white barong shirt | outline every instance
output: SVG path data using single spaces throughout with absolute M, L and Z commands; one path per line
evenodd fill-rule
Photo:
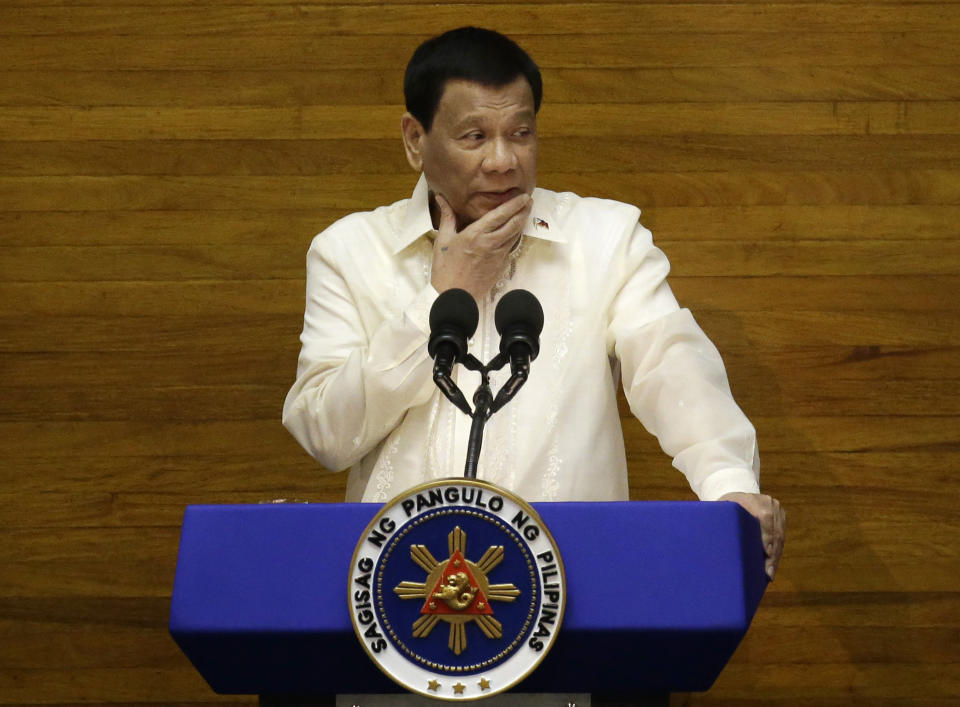
M 485 364 L 499 352 L 499 338 L 494 325 L 494 307 L 505 292 L 527 288 L 542 302 L 545 318 L 539 356 L 531 363 L 530 378 L 514 399 L 487 421 L 477 477 L 504 487 L 531 502 L 628 500 L 627 467 L 615 392 L 621 376 L 631 411 L 657 439 L 701 500 L 713 500 L 730 491 L 758 492 L 759 465 L 755 430 L 733 399 L 720 355 L 686 309 L 681 309 L 667 283 L 668 261 L 639 221 L 639 209 L 624 203 L 535 189 L 531 217 L 501 279 L 480 303 L 480 321 L 469 351 Z M 427 352 L 430 307 L 438 295 L 431 284 L 433 228 L 429 213 L 427 184 L 422 175 L 410 199 L 340 219 L 313 240 L 307 256 L 306 304 L 296 380 L 283 406 L 283 423 L 304 448 L 331 472 L 350 467 L 346 501 L 384 502 L 420 482 L 462 475 L 471 420 L 444 397 L 431 380 L 433 363 Z M 480 381 L 479 374 L 456 366 L 453 377 L 469 401 Z M 494 395 L 509 376 L 508 366 L 490 377 Z

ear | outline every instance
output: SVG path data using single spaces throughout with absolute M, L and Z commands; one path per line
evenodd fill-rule
M 418 172 L 422 171 L 423 161 L 423 139 L 426 133 L 421 123 L 407 111 L 401 118 L 401 131 L 405 151 L 408 162 L 413 169 Z

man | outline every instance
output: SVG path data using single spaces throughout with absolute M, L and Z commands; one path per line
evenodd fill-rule
M 448 32 L 421 45 L 410 60 L 404 82 L 407 110 L 400 123 L 408 163 L 422 175 L 410 199 L 341 219 L 314 240 L 308 255 L 306 310 L 297 379 L 285 400 L 283 422 L 300 443 L 329 470 L 351 467 L 346 499 L 383 502 L 417 483 L 457 475 L 465 457 L 470 421 L 442 396 L 432 383 L 432 363 L 427 353 L 429 308 L 440 292 L 455 286 L 469 291 L 479 303 L 480 321 L 470 352 L 485 362 L 499 349 L 492 313 L 502 294 L 524 288 L 538 296 L 546 313 L 540 353 L 523 390 L 488 422 L 478 477 L 512 490 L 530 501 L 625 500 L 628 496 L 625 456 L 616 400 L 619 375 L 632 411 L 658 440 L 702 500 L 734 500 L 760 519 L 771 578 L 782 550 L 785 517 L 777 501 L 759 493 L 755 430 L 732 399 L 721 358 L 687 310 L 680 309 L 665 279 L 670 266 L 631 205 L 536 189 L 537 148 L 536 116 L 543 92 L 539 70 L 527 54 L 509 39 L 491 31 L 468 27 Z M 478 374 L 458 368 L 458 385 L 470 395 L 479 382 Z M 508 375 L 502 371 L 490 379 L 495 392 Z

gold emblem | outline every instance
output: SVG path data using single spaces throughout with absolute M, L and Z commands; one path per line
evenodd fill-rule
M 364 529 L 351 561 L 348 595 L 352 624 L 365 650 L 380 670 L 404 688 L 428 697 L 454 701 L 474 700 L 508 691 L 533 671 L 553 645 L 564 611 L 566 582 L 557 545 L 533 507 L 511 493 L 486 482 L 469 479 L 448 479 L 429 482 L 406 491 L 383 506 Z M 438 560 L 432 553 L 439 551 L 445 538 L 448 546 Z M 450 633 L 434 631 L 443 621 Z M 468 554 L 467 535 L 475 545 Z
M 490 584 L 486 575 L 503 561 L 504 546 L 491 546 L 475 564 L 466 559 L 467 536 L 458 525 L 448 536 L 449 558 L 445 561 L 436 560 L 425 545 L 411 545 L 411 559 L 429 575 L 424 583 L 402 581 L 393 591 L 402 599 L 424 599 L 421 615 L 413 624 L 413 636 L 427 637 L 441 620 L 450 624 L 448 647 L 458 656 L 467 648 L 466 623 L 475 622 L 488 639 L 502 638 L 502 625 L 494 616 L 490 601 L 512 602 L 521 594 L 520 590 L 513 584 Z

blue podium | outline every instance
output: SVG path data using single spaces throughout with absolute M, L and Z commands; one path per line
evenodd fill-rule
M 556 645 L 535 672 L 514 690 L 528 692 L 653 693 L 705 691 L 711 686 L 745 634 L 767 584 L 758 522 L 736 504 L 688 502 L 533 503 L 561 550 L 566 570 L 568 606 Z M 380 507 L 375 504 L 266 504 L 258 505 L 190 506 L 185 513 L 170 616 L 171 635 L 214 691 L 227 694 L 310 695 L 399 692 L 399 688 L 371 662 L 354 634 L 346 600 L 350 562 L 357 541 Z

